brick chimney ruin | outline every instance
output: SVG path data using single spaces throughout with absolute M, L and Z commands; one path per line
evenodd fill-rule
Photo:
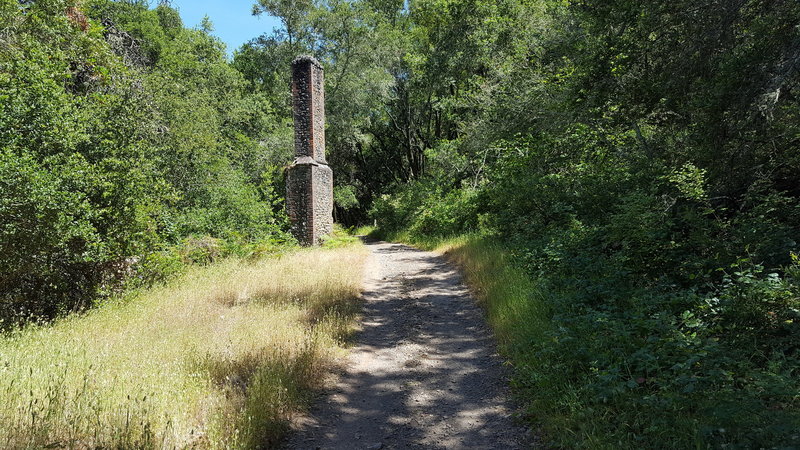
M 300 56 L 292 62 L 292 79 L 293 113 L 295 132 L 295 158 L 293 164 L 289 167 L 287 177 L 287 211 L 291 224 L 291 232 L 302 245 L 311 246 L 320 244 L 323 236 L 331 234 L 333 225 L 333 172 L 327 164 L 325 156 L 325 119 L 323 66 L 312 56 Z

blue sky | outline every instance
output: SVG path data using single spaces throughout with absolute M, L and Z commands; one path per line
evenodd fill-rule
M 252 16 L 251 11 L 255 0 L 172 0 L 172 6 L 178 9 L 186 27 L 198 27 L 203 17 L 207 14 L 215 27 L 212 34 L 218 37 L 227 44 L 229 55 L 242 44 L 264 33 L 271 33 L 274 28 L 280 26 L 280 20 L 274 17 L 263 15 L 258 17 Z

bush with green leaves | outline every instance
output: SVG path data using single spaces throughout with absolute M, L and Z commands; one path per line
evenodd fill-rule
M 2 284 L 0 295 L 4 303 L 3 318 L 31 314 L 48 316 L 88 305 L 103 284 L 111 284 L 126 258 L 140 254 L 155 240 L 153 214 L 159 211 L 163 185 L 153 161 L 154 153 L 143 140 L 146 136 L 138 124 L 146 118 L 146 99 L 134 84 L 129 72 L 107 45 L 101 26 L 85 18 L 71 1 L 45 1 L 25 4 L 5 2 L 2 6 L 2 27 L 10 32 L 0 57 L 0 135 L 3 143 L 0 171 L 3 175 L 0 199 L 3 229 Z
M 287 160 L 285 120 L 273 111 L 276 100 L 249 90 L 245 78 L 227 62 L 223 44 L 204 31 L 184 28 L 176 11 L 164 3 L 152 10 L 142 1 L 93 0 L 81 3 L 71 0 L 45 0 L 33 2 L 0 2 L 0 26 L 5 36 L 0 43 L 0 226 L 2 235 L 0 261 L 0 318 L 12 319 L 32 315 L 47 317 L 88 306 L 99 296 L 110 295 L 134 280 L 156 280 L 164 278 L 155 271 L 176 272 L 169 257 L 158 257 L 192 235 L 226 240 L 225 249 L 252 245 L 261 240 L 286 240 L 286 221 L 282 213 L 282 178 L 274 174 Z M 264 148 L 273 141 L 277 148 Z
M 753 195 L 750 206 L 727 216 L 709 198 L 705 173 L 689 163 L 674 169 L 619 149 L 635 145 L 635 136 L 622 133 L 610 145 L 586 127 L 575 127 L 565 136 L 542 135 L 497 142 L 498 157 L 478 190 L 454 189 L 446 193 L 432 180 L 415 183 L 375 202 L 373 213 L 384 230 L 407 231 L 414 238 L 454 236 L 476 228 L 502 243 L 516 265 L 526 270 L 551 314 L 546 319 L 550 326 L 533 340 L 508 342 L 506 350 L 517 368 L 514 382 L 530 405 L 531 415 L 554 433 L 551 437 L 559 445 L 649 447 L 658 442 L 674 449 L 689 446 L 779 446 L 797 443 L 800 412 L 795 406 L 800 366 L 800 289 L 796 263 L 789 258 L 798 229 L 792 227 L 798 200 L 774 192 L 765 196 Z M 565 428 L 574 434 L 556 434 Z
M 420 182 L 413 185 L 407 185 L 393 194 L 387 194 L 375 200 L 369 215 L 383 230 L 407 230 L 422 236 L 451 236 L 477 230 L 480 199 L 478 190 L 468 188 L 446 191 L 429 183 Z

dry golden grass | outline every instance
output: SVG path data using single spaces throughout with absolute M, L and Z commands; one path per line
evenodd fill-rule
M 331 250 L 303 250 L 280 258 L 251 263 L 236 260 L 196 269 L 169 286 L 151 290 L 128 300 L 105 305 L 83 316 L 64 319 L 51 326 L 32 326 L 0 338 L 0 448 L 72 447 L 247 448 L 271 446 L 281 434 L 292 414 L 302 408 L 311 389 L 316 388 L 331 363 L 343 352 L 342 340 L 349 332 L 357 310 L 366 250 L 361 245 Z

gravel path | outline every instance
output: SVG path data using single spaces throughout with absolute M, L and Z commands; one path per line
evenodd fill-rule
M 457 271 L 437 255 L 397 244 L 374 242 L 368 244 L 372 252 L 367 263 L 363 328 L 351 353 L 346 370 L 309 416 L 298 422 L 296 431 L 285 445 L 291 449 L 389 449 L 393 448 L 500 449 L 526 448 L 527 432 L 511 419 L 511 407 L 507 398 L 507 373 L 496 353 L 495 345 L 480 310 L 464 285 Z

